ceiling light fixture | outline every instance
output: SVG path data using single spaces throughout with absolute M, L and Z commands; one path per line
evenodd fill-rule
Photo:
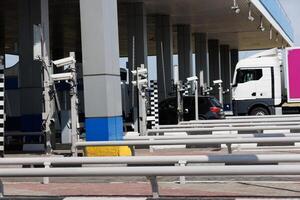
M 265 27 L 263 25 L 263 18 L 264 17 L 260 16 L 260 24 L 258 28 L 260 31 L 264 32 L 265 31 Z
M 275 41 L 278 42 L 279 40 L 279 35 L 277 31 L 276 33 L 276 37 Z
M 270 38 L 268 39 L 272 40 L 273 38 L 273 29 L 271 25 L 270 24 L 270 29 L 269 34 L 270 32 Z
M 237 14 L 241 13 L 240 12 L 240 9 L 237 3 L 237 0 L 233 0 L 233 6 L 230 8 Z
M 251 3 L 251 2 L 249 2 L 248 5 L 249 10 L 248 11 L 248 20 L 252 22 L 256 19 L 252 16 Z

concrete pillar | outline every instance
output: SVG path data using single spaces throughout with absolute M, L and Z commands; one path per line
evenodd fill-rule
M 42 85 L 41 72 L 41 61 L 33 61 L 33 25 L 37 24 L 41 24 L 44 30 L 44 38 L 46 42 L 46 48 L 49 49 L 49 28 L 48 5 L 48 0 L 24 0 L 18 1 L 19 25 L 19 77 L 20 99 L 22 99 L 20 107 L 21 113 L 21 131 L 26 132 L 41 132 L 43 105 Z
M 80 0 L 81 24 L 82 43 L 83 63 L 84 96 L 85 106 L 85 116 L 86 138 L 87 141 L 97 141 L 118 140 L 122 139 L 123 131 L 121 101 L 120 73 L 119 64 L 118 24 L 117 13 L 117 0 L 88 0 L 90 1 Z
M 230 88 L 231 78 L 231 72 L 230 65 L 231 67 L 230 58 L 230 50 L 229 45 L 221 45 L 220 47 L 220 51 L 221 69 L 221 78 L 223 82 L 223 86 L 224 94 L 223 96 L 224 100 L 224 106 L 225 109 L 229 109 L 231 104 Z M 225 107 L 227 105 L 229 105 L 229 107 Z
M 230 51 L 231 57 L 230 55 L 231 59 L 231 84 L 233 80 L 233 76 L 234 74 L 235 68 L 239 60 L 239 53 L 238 49 L 231 49 Z
M 203 82 L 207 87 L 209 78 L 208 71 L 208 49 L 207 34 L 205 33 L 195 33 L 195 52 L 196 76 L 198 76 L 199 79 L 201 79 L 202 77 L 200 77 L 200 73 L 202 70 L 203 75 L 203 80 L 200 80 L 200 83 Z
M 178 53 L 179 73 L 179 79 L 186 82 L 186 78 L 192 76 L 192 43 L 191 45 L 192 40 L 191 27 L 190 25 L 178 25 L 177 28 L 177 35 L 178 49 Z
M 220 64 L 220 56 L 219 41 L 214 39 L 210 39 L 212 40 L 208 40 L 208 44 L 209 60 L 209 86 L 214 88 L 211 92 L 210 94 L 215 96 L 215 97 L 219 98 L 218 86 L 214 86 L 213 81 L 221 79 Z
M 148 54 L 147 45 L 147 19 L 145 7 L 144 3 L 140 2 L 135 3 L 127 3 L 127 16 L 128 52 L 128 57 L 129 79 L 129 102 L 131 105 L 133 113 L 133 121 L 135 125 L 135 131 L 138 131 L 138 101 L 137 103 L 138 95 L 136 89 L 133 89 L 131 82 L 133 77 L 131 71 L 144 64 L 147 69 L 147 58 Z
M 173 48 L 172 25 L 170 17 L 171 16 L 156 16 L 156 43 L 157 65 L 157 73 L 158 93 L 159 101 L 166 99 L 169 95 L 171 91 L 172 85 L 171 79 L 172 79 L 173 56 Z

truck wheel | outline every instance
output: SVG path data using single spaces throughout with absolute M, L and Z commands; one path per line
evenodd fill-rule
M 252 109 L 250 113 L 250 115 L 254 115 L 258 116 L 269 115 L 269 113 L 267 109 L 261 107 L 257 107 L 253 109 Z

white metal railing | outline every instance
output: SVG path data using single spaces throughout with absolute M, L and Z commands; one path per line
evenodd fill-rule
M 199 121 L 194 120 L 190 121 L 185 121 L 178 123 L 181 124 L 208 124 L 233 123 L 246 123 L 263 122 L 292 122 L 292 121 L 296 122 L 300 122 L 300 118 L 298 117 L 289 117 L 285 118 L 252 118 L 246 119 L 248 118 L 234 119 L 228 119 L 210 120 L 197 120 Z
M 300 175 L 300 164 L 295 165 L 260 165 L 256 166 L 252 165 L 248 166 L 215 166 L 211 167 L 203 166 L 162 166 L 140 167 L 89 167 L 83 168 L 79 167 L 67 168 L 19 168 L 4 168 L 0 170 L 0 177 L 73 177 L 96 176 L 147 176 L 151 184 L 153 197 L 158 199 L 159 195 L 158 184 L 156 178 L 158 176 L 213 176 L 258 175 L 266 175 L 270 176 L 277 175 Z
M 235 154 L 237 155 L 230 154 L 220 155 L 188 155 L 164 156 L 136 156 L 114 157 L 52 157 L 10 158 L 0 158 L 0 166 L 13 165 L 15 166 L 20 165 L 44 165 L 45 163 L 50 166 L 55 166 L 62 165 L 66 166 L 71 165 L 106 164 L 129 164 L 133 165 L 160 164 L 158 165 L 167 164 L 177 164 L 181 161 L 183 161 L 187 164 L 192 163 L 222 163 L 237 164 L 235 163 L 244 164 L 251 164 L 291 162 L 300 162 L 300 154 Z
M 282 122 L 243 122 L 225 123 L 226 122 L 220 123 L 210 124 L 200 123 L 196 123 L 172 125 L 161 125 L 157 128 L 161 129 L 180 128 L 199 127 L 213 127 L 211 128 L 218 127 L 241 127 L 250 126 L 248 127 L 255 126 L 267 126 L 274 125 L 274 123 L 277 123 L 275 124 L 276 126 L 293 125 L 298 125 L 300 124 L 300 120 L 298 121 Z
M 267 126 L 256 126 L 236 127 L 202 127 L 180 128 L 180 127 L 165 129 L 154 129 L 148 130 L 148 135 L 161 133 L 183 132 L 187 132 L 196 134 L 200 134 L 204 132 L 211 131 L 209 132 L 216 131 L 254 131 L 273 130 L 295 130 L 300 129 L 300 125 L 278 125 L 280 126 L 273 125 L 269 125 Z
M 300 137 L 262 137 L 246 138 L 239 137 L 235 138 L 217 138 L 195 139 L 181 139 L 159 140 L 140 140 L 118 141 L 107 141 L 85 142 L 78 142 L 75 144 L 76 150 L 78 147 L 95 146 L 128 146 L 132 147 L 140 145 L 209 145 L 226 144 L 226 145 L 228 149 L 228 153 L 232 153 L 232 147 L 231 149 L 232 144 L 241 144 L 262 143 L 266 143 L 270 144 L 277 143 L 299 143 L 300 141 Z
M 290 114 L 288 115 L 266 115 L 258 116 L 254 115 L 240 116 L 226 116 L 225 120 L 226 119 L 257 119 L 272 118 L 300 118 L 300 115 L 298 114 Z
M 265 133 L 245 134 L 231 133 L 229 134 L 214 134 L 208 135 L 210 134 L 204 135 L 167 135 L 147 136 L 124 136 L 123 139 L 127 141 L 134 140 L 168 140 L 172 139 L 176 140 L 187 139 L 205 139 L 224 138 L 249 138 L 268 137 L 299 137 L 300 133 Z

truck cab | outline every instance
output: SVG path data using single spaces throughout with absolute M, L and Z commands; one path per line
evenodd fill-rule
M 281 104 L 282 100 L 281 75 L 281 70 L 282 64 L 281 53 L 276 49 L 272 49 L 270 50 L 264 51 L 248 58 L 239 61 L 235 69 L 233 81 L 232 85 L 232 89 L 233 111 L 235 115 L 264 115 L 275 114 L 275 107 Z

